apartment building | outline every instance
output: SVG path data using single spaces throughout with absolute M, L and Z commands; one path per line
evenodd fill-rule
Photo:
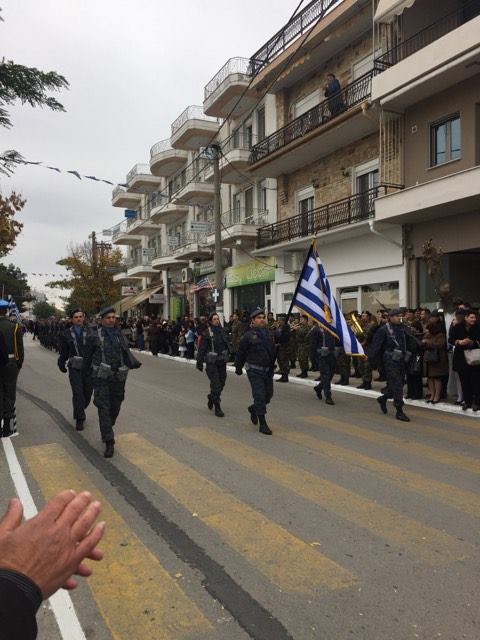
M 409 304 L 433 306 L 439 300 L 422 258 L 424 244 L 431 240 L 436 248 L 443 251 L 442 268 L 452 294 L 478 304 L 480 300 L 478 277 L 480 263 L 480 2 L 469 0 L 439 0 L 433 3 L 428 0 L 410 0 L 394 11 L 393 2 L 379 2 L 376 14 L 376 39 L 383 53 L 375 60 L 378 71 L 372 85 L 372 97 L 382 109 L 383 133 L 381 151 L 381 178 L 399 180 L 406 188 L 379 199 L 376 204 L 376 220 L 403 228 L 408 269 Z

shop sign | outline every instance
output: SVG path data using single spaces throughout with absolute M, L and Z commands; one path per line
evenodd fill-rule
M 125 218 L 130 219 L 136 219 L 137 217 L 137 211 L 133 210 L 126 209 L 125 211 L 124 209 L 124 214 Z
M 210 228 L 210 223 L 207 222 L 193 221 L 191 223 L 191 231 L 195 233 L 200 233 L 204 234 L 209 232 Z
M 142 248 L 142 256 L 145 257 L 153 257 L 155 254 L 155 249 L 153 248 Z
M 138 292 L 138 287 L 132 286 L 122 286 L 121 289 L 121 296 L 124 297 L 136 295 Z
M 275 257 L 261 258 L 261 261 L 251 261 L 245 264 L 231 267 L 225 270 L 226 287 L 230 288 L 260 283 L 271 281 L 275 280 Z
M 194 269 L 194 275 L 198 276 L 207 275 L 215 272 L 215 266 L 213 260 L 207 260 L 209 261 L 204 261 L 200 263 L 195 264 Z
M 168 246 L 173 247 L 175 247 L 179 245 L 179 237 L 175 235 L 168 235 L 167 238 L 167 242 Z
M 149 303 L 154 304 L 161 304 L 165 303 L 165 295 L 162 293 L 154 293 L 149 295 Z

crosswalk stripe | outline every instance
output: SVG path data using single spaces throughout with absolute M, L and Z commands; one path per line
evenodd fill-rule
M 127 434 L 117 437 L 117 450 L 155 483 L 163 488 L 176 500 L 224 539 L 229 545 L 240 553 L 256 568 L 284 591 L 294 591 L 302 593 L 312 593 L 321 585 L 333 590 L 350 586 L 356 582 L 355 576 L 343 567 L 320 553 L 314 548 L 198 473 L 137 434 Z
M 334 419 L 321 416 L 308 416 L 301 419 L 316 426 L 332 430 L 365 440 L 377 444 L 382 444 L 408 453 L 413 455 L 431 459 L 446 465 L 452 466 L 471 473 L 480 474 L 480 465 L 478 459 L 461 454 L 440 449 L 411 440 L 406 441 L 400 437 L 387 434 L 377 430 L 368 429 Z
M 187 597 L 176 582 L 132 531 L 125 521 L 97 489 L 92 482 L 59 444 L 48 444 L 23 449 L 22 453 L 45 498 L 49 499 L 63 488 L 71 488 L 77 491 L 86 490 L 103 503 L 102 519 L 107 523 L 106 532 L 101 547 L 104 552 L 104 559 L 94 567 L 94 572 L 88 582 L 98 606 L 115 640 L 186 640 L 192 638 L 194 633 L 212 633 L 213 627 L 194 602 Z
M 478 517 L 480 516 L 480 496 L 472 491 L 464 490 L 446 483 L 434 480 L 422 475 L 349 449 L 327 442 L 303 433 L 285 431 L 275 427 L 275 436 L 289 442 L 303 446 L 320 454 L 351 465 L 362 468 L 401 487 L 435 499 L 465 513 Z
M 428 420 L 432 420 L 438 422 L 446 423 L 452 426 L 457 426 L 480 430 L 480 420 L 479 418 L 464 416 L 459 416 L 454 414 L 444 413 L 440 411 L 417 408 L 410 406 L 409 405 L 408 410 L 409 415 L 423 418 Z
M 178 429 L 180 433 L 242 466 L 267 477 L 300 496 L 315 503 L 362 528 L 406 550 L 426 563 L 433 565 L 447 564 L 466 557 L 472 550 L 469 544 L 457 540 L 442 531 L 437 530 L 331 482 L 280 460 L 255 448 L 203 427 L 195 427 L 184 429 Z

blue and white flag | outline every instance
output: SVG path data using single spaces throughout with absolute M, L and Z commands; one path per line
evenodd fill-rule
M 316 322 L 325 330 L 338 339 L 346 354 L 354 356 L 364 356 L 364 350 L 346 321 L 331 290 L 323 265 L 316 250 L 315 243 L 311 244 L 291 305 L 295 306 Z
M 21 324 L 22 323 L 22 319 L 20 315 L 20 313 L 16 304 L 13 298 L 9 298 L 8 303 L 8 314 L 9 316 L 14 315 L 16 319 L 17 323 Z

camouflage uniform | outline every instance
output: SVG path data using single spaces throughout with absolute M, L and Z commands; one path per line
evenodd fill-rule
M 289 339 L 288 344 L 288 355 L 290 363 L 290 368 L 296 368 L 296 363 L 298 352 L 297 335 L 295 331 L 290 331 Z
M 340 348 L 336 364 L 337 372 L 340 376 L 339 384 L 348 385 L 351 371 L 351 356 L 346 354 L 343 348 Z
M 232 324 L 231 331 L 231 337 L 232 345 L 234 353 L 238 352 L 238 347 L 243 336 L 248 326 L 243 322 L 239 320 L 235 320 Z
M 310 336 L 310 327 L 307 323 L 299 325 L 295 332 L 298 351 L 298 356 L 299 364 L 302 374 L 307 372 L 309 368 L 309 356 L 311 343 Z
M 279 345 L 277 356 L 277 361 L 280 373 L 282 377 L 281 381 L 288 382 L 288 376 L 290 368 L 290 337 L 291 333 L 289 325 L 285 325 L 285 320 L 281 320 L 277 323 L 276 336 L 276 340 Z

